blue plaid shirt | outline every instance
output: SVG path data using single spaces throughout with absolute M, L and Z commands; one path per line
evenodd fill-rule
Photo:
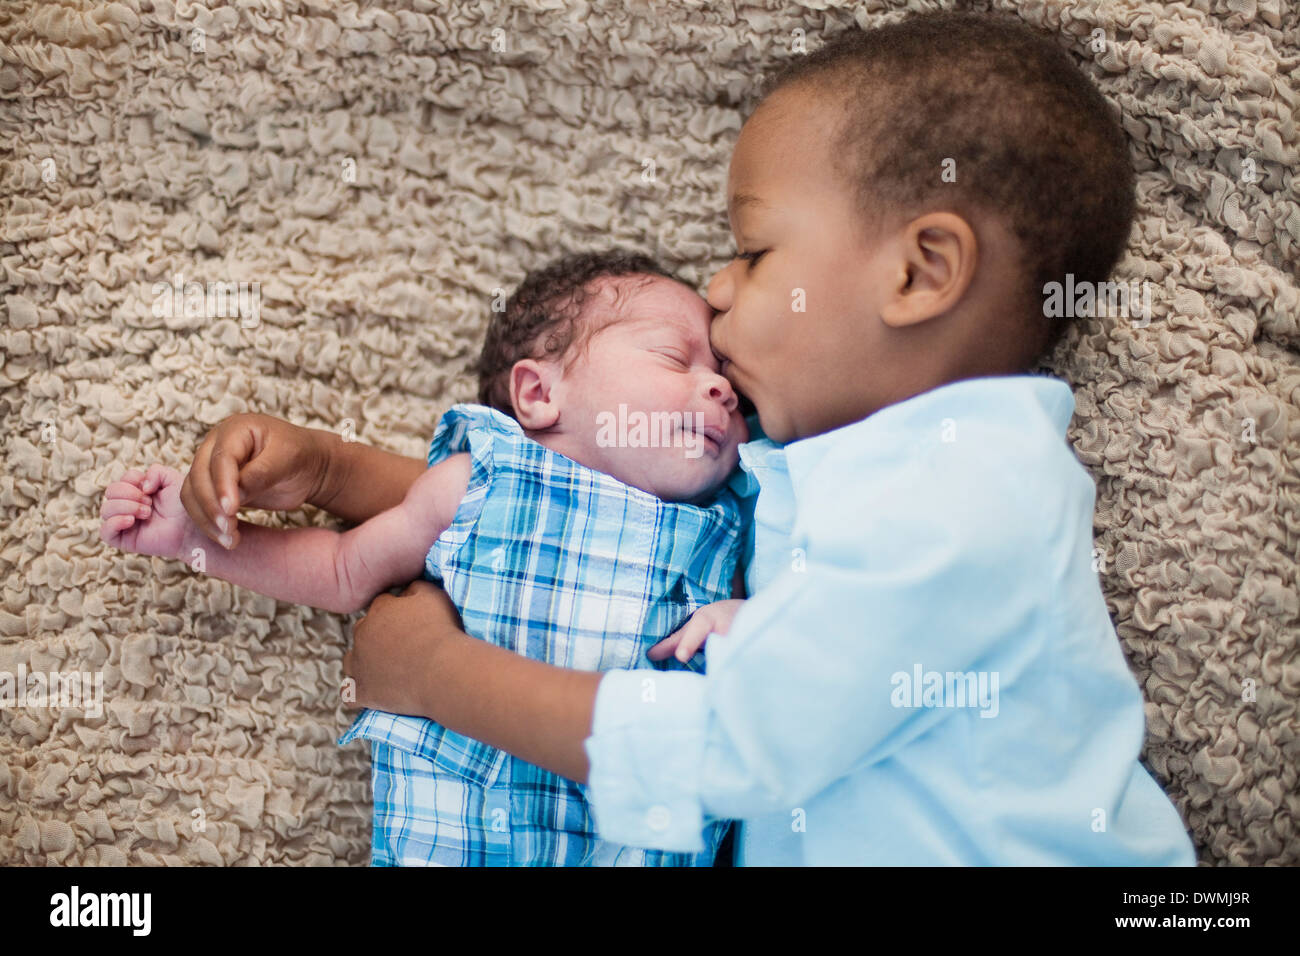
M 456 405 L 442 417 L 427 455 L 430 466 L 456 452 L 469 451 L 473 462 L 467 490 L 450 527 L 432 544 L 425 561 L 425 578 L 441 585 L 455 604 L 468 634 L 549 664 L 589 671 L 644 668 L 702 670 L 702 653 L 687 664 L 648 661 L 645 650 L 680 626 L 699 606 L 731 597 L 732 578 L 742 545 L 742 506 L 730 488 L 723 487 L 707 506 L 667 502 L 578 463 L 528 438 L 514 419 L 484 405 Z M 341 745 L 361 736 L 371 741 L 374 794 L 373 864 L 709 866 L 726 829 L 721 822 L 706 827 L 704 852 L 686 853 L 627 847 L 598 839 L 584 787 L 426 719 L 366 709 L 340 739 Z

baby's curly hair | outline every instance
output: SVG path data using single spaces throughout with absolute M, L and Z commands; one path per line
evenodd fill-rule
M 850 190 L 865 231 L 899 212 L 911 217 L 944 207 L 962 213 L 975 206 L 1000 216 L 1020 242 L 1022 278 L 1014 306 L 1026 314 L 1042 316 L 1043 286 L 1072 272 L 1077 280 L 1103 283 L 1124 251 L 1135 214 L 1135 177 L 1125 136 L 1114 109 L 1059 43 L 1012 16 L 949 11 L 917 14 L 869 31 L 850 29 L 810 54 L 794 57 L 763 84 L 762 99 L 787 86 L 804 83 L 841 105 L 845 116 L 829 152 Z M 1047 330 L 1035 326 L 1035 339 L 1046 333 L 1045 353 L 1059 340 L 1065 322 L 1053 321 Z M 940 174 L 946 159 L 955 160 L 956 182 L 944 182 Z
M 492 313 L 478 365 L 479 402 L 514 417 L 509 384 L 510 372 L 517 360 L 577 356 L 594 334 L 609 324 L 592 315 L 583 316 L 585 304 L 594 295 L 593 282 L 604 277 L 657 275 L 682 281 L 648 256 L 623 248 L 615 248 L 602 252 L 573 253 L 527 275 L 505 304 L 504 311 Z M 616 304 L 621 290 L 615 288 Z

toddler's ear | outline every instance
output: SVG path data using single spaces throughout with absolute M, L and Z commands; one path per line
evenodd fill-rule
M 522 427 L 528 430 L 541 430 L 552 427 L 559 418 L 559 407 L 552 394 L 552 386 L 556 371 L 553 364 L 525 358 L 515 363 L 510 371 L 510 396 L 516 417 Z
M 897 276 L 881 306 L 881 317 L 885 324 L 897 328 L 918 324 L 949 311 L 960 301 L 973 281 L 978 251 L 975 233 L 963 217 L 947 212 L 935 212 L 917 218 L 905 226 Z

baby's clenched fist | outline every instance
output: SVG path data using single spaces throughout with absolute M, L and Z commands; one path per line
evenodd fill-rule
M 180 490 L 183 477 L 179 471 L 154 463 L 145 473 L 132 468 L 107 487 L 101 508 L 100 538 L 110 545 L 125 551 L 174 559 L 179 558 L 187 535 L 193 526 L 180 501 Z

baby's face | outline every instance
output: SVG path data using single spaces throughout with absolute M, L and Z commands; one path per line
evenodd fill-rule
M 749 437 L 735 394 L 709 344 L 710 306 L 690 288 L 664 277 L 636 275 L 599 280 L 599 294 L 588 300 L 582 321 L 594 321 L 599 328 L 554 386 L 561 411 L 554 441 L 546 443 L 564 454 L 665 500 L 690 501 L 706 497 L 723 484 L 738 462 L 738 445 Z
M 906 371 L 885 366 L 878 343 L 879 324 L 871 321 L 891 280 L 883 243 L 862 237 L 852 199 L 831 167 L 827 145 L 838 128 L 835 114 L 823 102 L 789 87 L 770 96 L 743 126 L 729 169 L 728 213 L 740 256 L 713 278 L 708 289 L 708 303 L 719 311 L 711 330 L 712 345 L 723 360 L 723 370 L 736 389 L 753 402 L 766 435 L 783 443 L 823 432 L 861 419 L 881 404 L 882 383 Z

